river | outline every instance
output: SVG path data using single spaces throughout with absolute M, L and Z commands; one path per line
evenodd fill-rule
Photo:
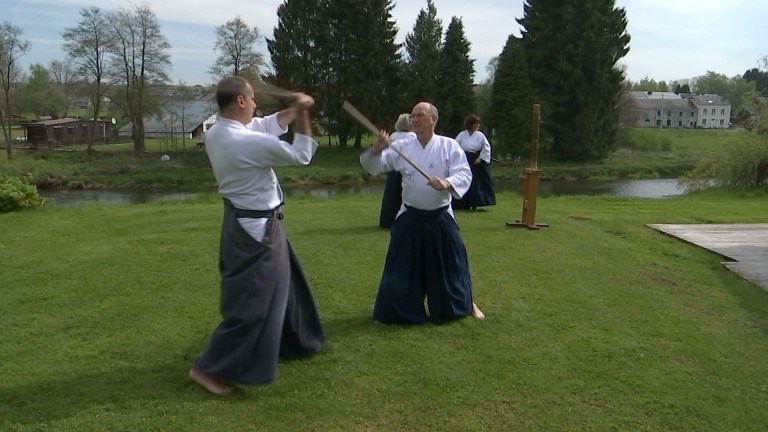
M 556 195 L 609 195 L 660 198 L 684 193 L 676 179 L 624 179 L 605 181 L 545 181 L 540 183 L 538 190 L 539 196 Z M 143 190 L 124 190 L 106 189 L 84 190 L 55 190 L 41 190 L 40 195 L 48 199 L 51 204 L 63 205 L 97 201 L 113 203 L 143 203 L 161 200 L 173 200 L 190 198 L 203 193 L 214 193 L 213 189 L 206 191 L 183 191 L 147 189 Z M 293 187 L 285 188 L 286 197 L 306 195 L 329 197 L 341 194 L 372 193 L 382 193 L 384 183 L 380 184 L 352 185 L 314 187 Z M 496 191 L 506 191 L 513 190 L 522 194 L 523 182 L 511 182 L 496 185 Z

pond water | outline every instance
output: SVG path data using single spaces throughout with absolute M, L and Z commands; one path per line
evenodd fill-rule
M 606 181 L 545 181 L 540 183 L 538 190 L 540 196 L 551 195 L 598 195 L 602 194 L 624 196 L 661 198 L 674 195 L 679 195 L 684 192 L 677 179 L 626 179 Z M 161 200 L 174 200 L 194 197 L 202 193 L 215 193 L 214 189 L 202 191 L 182 191 L 149 189 L 141 190 L 121 190 L 100 189 L 96 190 L 41 190 L 40 195 L 50 199 L 53 204 L 74 204 L 95 201 L 118 203 L 142 203 Z M 308 195 L 327 197 L 343 194 L 370 193 L 382 193 L 384 185 L 380 184 L 328 186 L 322 187 L 291 187 L 284 190 L 286 197 Z M 497 191 L 516 191 L 522 194 L 523 181 L 498 184 L 496 186 Z

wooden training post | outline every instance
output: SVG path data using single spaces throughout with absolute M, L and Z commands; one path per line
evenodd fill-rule
M 548 227 L 549 225 L 545 223 L 535 223 L 536 202 L 539 176 L 541 171 L 538 168 L 538 151 L 540 120 L 540 104 L 533 104 L 532 136 L 530 162 L 530 167 L 525 169 L 525 175 L 523 197 L 523 202 L 522 219 L 513 221 L 507 221 L 506 225 L 512 227 L 526 227 L 532 229 L 538 229 L 541 227 Z

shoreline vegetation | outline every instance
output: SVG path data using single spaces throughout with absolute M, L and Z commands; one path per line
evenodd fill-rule
M 98 145 L 89 153 L 84 145 L 26 151 L 16 148 L 13 160 L 0 162 L 0 173 L 15 175 L 27 175 L 39 189 L 133 189 L 194 189 L 215 188 L 215 181 L 205 153 L 191 139 L 182 144 L 180 140 L 149 139 L 147 143 L 147 153 L 138 156 L 133 153 L 131 143 Z M 664 178 L 679 177 L 694 168 L 699 158 L 712 154 L 728 140 L 745 131 L 654 129 L 631 128 L 622 131 L 619 147 L 611 157 L 601 161 L 577 163 L 559 163 L 541 159 L 537 167 L 541 171 L 540 180 L 599 180 L 625 178 Z M 328 137 L 318 137 L 320 147 L 312 163 L 307 167 L 276 168 L 281 184 L 287 187 L 364 184 L 384 181 L 384 176 L 371 177 L 359 166 L 358 157 L 362 149 L 329 145 Z M 501 161 L 492 163 L 491 172 L 495 181 L 510 182 L 522 179 L 524 169 L 528 167 L 527 155 L 504 154 L 502 150 L 492 155 Z M 168 155 L 171 160 L 161 161 L 161 155 Z M 372 138 L 363 140 L 366 147 Z M 540 154 L 547 150 L 543 146 Z

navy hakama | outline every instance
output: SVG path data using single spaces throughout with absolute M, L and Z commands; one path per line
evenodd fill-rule
M 385 228 L 391 227 L 402 205 L 402 176 L 400 172 L 396 171 L 389 171 L 387 175 L 384 192 L 382 198 L 379 226 Z
M 392 227 L 390 243 L 374 307 L 373 318 L 381 323 L 422 323 L 429 319 L 437 324 L 468 315 L 472 309 L 472 290 L 466 249 L 459 233 L 459 227 L 446 206 L 435 210 L 419 210 L 406 205 L 407 210 L 398 217 Z M 428 318 L 424 304 L 425 296 L 429 312 Z
M 270 383 L 276 379 L 278 358 L 299 358 L 319 351 L 324 343 L 325 337 L 309 283 L 287 238 L 278 211 L 265 212 L 235 209 L 226 199 L 220 246 L 221 294 L 221 314 L 223 319 L 212 335 L 209 343 L 196 362 L 196 366 L 207 374 L 237 383 L 250 384 Z M 266 234 L 262 242 L 256 241 L 238 222 L 237 217 L 268 217 Z
M 452 203 L 452 208 L 456 209 L 469 208 L 475 208 L 485 206 L 495 205 L 496 201 L 492 177 L 490 176 L 489 164 L 483 161 L 476 165 L 474 162 L 480 155 L 480 151 L 473 152 L 465 151 L 466 156 L 472 172 L 472 181 L 468 190 L 464 196 L 460 199 L 454 199 Z

